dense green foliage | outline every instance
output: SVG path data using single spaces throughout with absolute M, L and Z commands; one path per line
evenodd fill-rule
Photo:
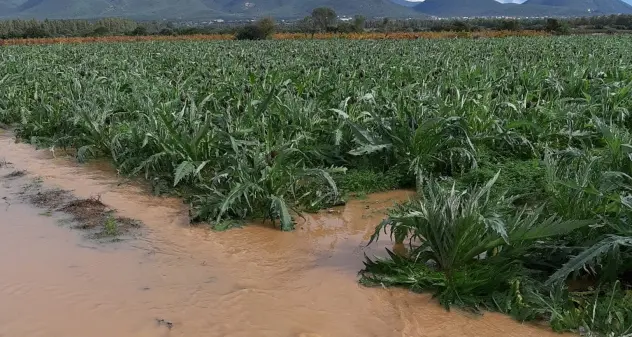
M 502 311 L 522 320 L 548 320 L 554 329 L 622 334 L 631 333 L 632 205 L 632 53 L 632 38 L 621 36 L 604 37 L 560 37 L 417 41 L 278 41 L 146 43 L 3 47 L 0 53 L 0 123 L 13 124 L 18 137 L 39 145 L 75 148 L 79 160 L 109 156 L 122 174 L 143 174 L 159 189 L 175 188 L 187 197 L 194 221 L 203 220 L 222 230 L 250 218 L 270 218 L 286 231 L 293 228 L 293 214 L 341 203 L 347 193 L 416 186 L 419 197 L 395 208 L 375 232 L 374 241 L 383 230 L 408 246 L 407 256 L 392 253 L 385 259 L 367 259 L 362 275 L 363 284 L 395 285 L 435 293 L 443 304 Z
M 0 21 L 0 39 L 13 38 L 35 38 L 67 36 L 82 36 L 95 35 L 100 31 L 109 34 L 121 35 L 131 32 L 138 27 L 138 23 L 130 20 L 110 18 L 92 21 L 84 20 L 48 20 L 44 21 L 30 20 L 12 20 Z
M 275 21 L 271 18 L 265 18 L 260 20 L 255 23 L 246 25 L 238 30 L 235 36 L 236 40 L 263 40 L 271 38 L 275 30 Z

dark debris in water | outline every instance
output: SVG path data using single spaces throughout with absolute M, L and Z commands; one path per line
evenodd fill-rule
M 91 197 L 93 198 L 75 200 L 68 202 L 57 210 L 71 215 L 78 221 L 82 223 L 83 229 L 92 228 L 98 224 L 98 218 L 109 211 L 107 207 L 101 202 L 99 197 Z
M 69 192 L 59 189 L 49 189 L 51 190 L 39 191 L 33 194 L 28 195 L 28 198 L 31 203 L 39 207 L 43 207 L 49 209 L 49 211 L 60 206 L 69 200 L 71 196 Z
M 129 218 L 116 216 L 115 211 L 111 209 L 101 202 L 100 197 L 92 197 L 92 198 L 73 200 L 57 210 L 71 215 L 77 224 L 73 227 L 80 229 L 93 231 L 92 237 L 96 239 L 111 238 L 116 238 L 124 234 L 128 234 L 132 230 L 140 227 L 140 222 Z
M 158 325 L 163 326 L 163 325 L 167 327 L 170 331 L 173 327 L 173 323 L 167 320 L 159 318 L 156 318 L 156 323 L 157 321 Z
M 7 161 L 3 159 L 0 159 L 0 168 L 8 167 L 12 165 L 12 163 Z
M 68 191 L 60 189 L 46 189 L 42 187 L 41 181 L 36 181 L 24 186 L 21 194 L 23 199 L 36 206 L 45 209 L 48 214 L 57 212 L 70 215 L 71 225 L 73 228 L 87 231 L 90 238 L 100 240 L 119 241 L 121 236 L 132 234 L 134 230 L 142 227 L 140 222 L 129 218 L 117 216 L 116 212 L 103 203 L 99 197 L 92 197 L 84 199 L 77 199 Z
M 7 178 L 16 178 L 25 176 L 27 172 L 26 170 L 16 170 L 10 173 L 5 175 L 4 177 Z

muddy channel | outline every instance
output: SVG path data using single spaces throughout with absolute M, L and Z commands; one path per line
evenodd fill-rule
M 410 192 L 398 191 L 373 195 L 366 199 L 351 202 L 347 206 L 301 218 L 295 232 L 285 233 L 258 224 L 224 232 L 212 232 L 202 227 L 189 227 L 186 208 L 180 200 L 150 196 L 141 188 L 116 176 L 116 171 L 101 163 L 79 165 L 73 159 L 59 156 L 48 150 L 35 150 L 27 144 L 15 144 L 10 135 L 0 136 L 0 193 L 0 337 L 145 337 L 174 336 L 287 337 L 504 336 L 558 336 L 545 328 L 518 323 L 499 314 L 471 315 L 455 311 L 447 313 L 428 295 L 411 294 L 405 290 L 366 288 L 357 284 L 357 272 L 362 268 L 363 254 L 381 254 L 390 244 L 386 241 L 370 247 L 365 246 L 374 227 L 381 219 L 384 211 L 396 201 L 406 199 Z M 120 216 L 143 222 L 138 232 L 120 241 L 104 243 L 90 238 L 64 221 L 65 215 L 46 211 L 25 201 L 20 192 L 36 178 L 45 186 L 64 189 L 78 198 L 97 198 Z M 26 169 L 26 175 L 9 178 L 4 175 Z

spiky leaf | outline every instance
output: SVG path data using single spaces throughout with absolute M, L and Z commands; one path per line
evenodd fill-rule
M 180 163 L 176 169 L 174 173 L 174 187 L 177 186 L 180 181 L 194 173 L 195 173 L 196 169 L 194 163 L 187 161 L 183 161 L 185 162 Z
M 278 215 L 280 222 L 281 226 L 281 230 L 286 231 L 292 231 L 294 228 L 294 222 L 292 216 L 290 215 L 289 208 L 286 203 L 284 199 L 276 196 L 271 196 L 271 208 L 272 213 Z

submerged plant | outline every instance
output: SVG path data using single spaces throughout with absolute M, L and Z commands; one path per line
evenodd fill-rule
M 300 208 L 314 208 L 339 202 L 340 194 L 330 173 L 345 171 L 342 169 L 317 169 L 304 167 L 303 161 L 295 157 L 304 157 L 303 153 L 290 147 L 276 149 L 274 158 L 270 161 L 264 153 L 243 148 L 240 155 L 236 154 L 234 163 L 202 187 L 206 193 L 194 197 L 192 204 L 194 211 L 193 219 L 200 219 L 218 223 L 229 218 L 245 219 L 249 217 L 257 217 L 278 221 L 282 230 L 286 231 L 294 229 L 294 221 L 291 212 L 298 212 Z
M 105 236 L 111 236 L 113 237 L 118 235 L 119 233 L 119 228 L 118 224 L 116 220 L 113 216 L 108 216 L 104 223 L 104 227 L 103 232 Z
M 532 209 L 525 208 L 517 210 L 512 209 L 511 200 L 501 196 L 493 196 L 490 192 L 500 173 L 483 186 L 469 191 L 457 191 L 454 187 L 446 188 L 434 181 L 429 181 L 425 188 L 423 197 L 400 206 L 391 211 L 388 218 L 379 225 L 371 238 L 370 243 L 376 241 L 382 231 L 389 232 L 392 238 L 397 242 L 408 240 L 410 251 L 409 257 L 420 270 L 431 270 L 442 274 L 445 279 L 440 288 L 430 286 L 429 290 L 438 292 L 441 299 L 447 297 L 447 303 L 468 304 L 465 298 L 474 294 L 485 294 L 484 290 L 476 289 L 476 284 L 490 292 L 498 288 L 498 283 L 508 283 L 511 279 L 527 274 L 526 270 L 522 270 L 520 259 L 533 242 L 567 234 L 579 228 L 589 225 L 593 221 L 565 221 L 557 216 L 546 216 L 542 206 Z M 375 272 L 382 261 L 368 260 L 363 274 L 374 280 L 380 279 L 381 274 Z M 395 285 L 400 282 L 388 282 Z

